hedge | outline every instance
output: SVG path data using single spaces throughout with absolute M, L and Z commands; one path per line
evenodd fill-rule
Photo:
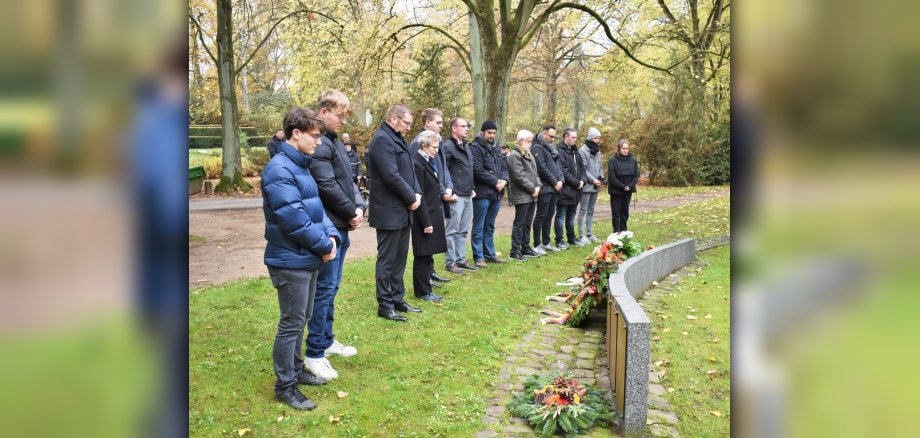
M 196 137 L 215 136 L 219 137 L 222 136 L 222 129 L 221 125 L 189 125 L 189 137 Z M 257 136 L 259 133 L 255 127 L 239 127 L 239 131 L 250 137 Z
M 222 136 L 193 136 L 189 135 L 189 149 L 197 149 L 220 148 L 221 146 Z M 249 136 L 247 139 L 247 143 L 245 146 L 253 147 L 260 146 L 266 146 L 267 143 L 272 136 Z

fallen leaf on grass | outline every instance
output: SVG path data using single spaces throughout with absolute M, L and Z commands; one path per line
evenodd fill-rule
M 710 414 L 716 417 L 720 417 L 723 415 L 718 411 L 710 411 Z
M 286 416 L 282 415 L 277 418 L 277 422 L 281 422 L 286 418 L 284 417 Z
M 652 284 L 653 287 L 656 287 L 660 284 L 657 281 L 653 281 Z
M 708 315 L 704 316 L 705 319 L 712 319 L 712 315 L 710 314 L 706 314 Z
M 706 373 L 708 377 L 712 378 L 717 376 L 718 374 L 719 376 L 719 371 L 715 370 L 707 370 Z
M 668 389 L 667 387 L 667 392 L 670 393 L 674 393 L 676 391 L 675 388 L 671 387 L 669 387 Z
M 662 331 L 665 333 L 667 333 L 671 331 L 671 328 L 664 328 Z
M 251 434 L 251 430 L 248 428 L 242 428 L 244 429 L 240 429 L 236 432 L 239 434 L 237 435 L 241 437 L 247 434 Z
M 660 340 L 660 336 L 655 336 L 651 339 L 654 341 L 658 341 Z
M 688 336 L 688 332 L 687 331 L 683 331 L 681 334 L 684 336 Z
M 686 315 L 686 319 L 691 320 L 696 320 L 699 318 L 693 315 Z
M 663 366 L 664 362 L 660 360 L 655 362 L 654 361 L 654 365 L 657 367 Z
M 720 341 L 720 339 L 718 338 L 714 338 L 712 341 L 712 343 L 719 343 Z
M 718 360 L 713 356 L 708 357 L 709 361 L 714 363 Z
M 667 374 L 667 370 L 666 368 L 662 368 L 662 369 L 656 372 L 656 373 L 659 377 L 660 378 L 665 378 L 663 377 Z
M 337 395 L 339 399 L 343 399 L 347 397 L 349 395 L 347 392 L 341 391 L 337 391 Z
M 332 415 L 330 415 L 328 421 L 330 422 L 328 423 L 334 424 L 340 421 L 341 419 L 341 417 L 336 417 Z
M 654 422 L 650 419 L 647 419 L 646 424 L 648 425 L 652 425 L 653 423 Z

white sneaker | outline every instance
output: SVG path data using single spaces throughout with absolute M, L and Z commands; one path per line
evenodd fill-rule
M 538 254 L 539 256 L 543 256 L 547 255 L 547 252 L 544 250 L 542 245 L 539 245 L 533 248 L 534 253 Z
M 555 252 L 559 252 L 562 250 L 552 244 L 547 244 L 549 245 L 544 245 L 544 249 L 550 251 Z
M 357 351 L 355 347 L 351 346 L 346 346 L 336 340 L 334 340 L 331 346 L 325 350 L 324 354 L 327 358 L 331 355 L 338 355 L 344 357 L 351 357 L 356 355 Z
M 326 380 L 331 380 L 339 377 L 337 372 L 331 366 L 326 358 L 305 358 L 304 363 L 304 368 L 316 376 Z
M 595 242 L 596 243 L 600 241 L 600 239 L 593 235 L 591 235 L 587 237 L 591 242 Z

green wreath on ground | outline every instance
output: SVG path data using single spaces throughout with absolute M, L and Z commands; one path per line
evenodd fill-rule
M 526 419 L 536 432 L 545 437 L 551 436 L 560 430 L 570 437 L 583 433 L 595 425 L 605 425 L 615 420 L 615 414 L 609 409 L 602 393 L 595 388 L 581 384 L 568 373 L 557 372 L 549 375 L 533 375 L 524 382 L 525 392 L 512 399 L 508 406 L 509 412 L 515 416 Z

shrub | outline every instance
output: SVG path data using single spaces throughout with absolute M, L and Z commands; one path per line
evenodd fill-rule
M 194 149 L 221 148 L 221 136 L 189 136 L 189 148 Z
M 222 172 L 222 157 L 218 156 L 205 159 L 203 165 L 207 179 L 220 179 Z

